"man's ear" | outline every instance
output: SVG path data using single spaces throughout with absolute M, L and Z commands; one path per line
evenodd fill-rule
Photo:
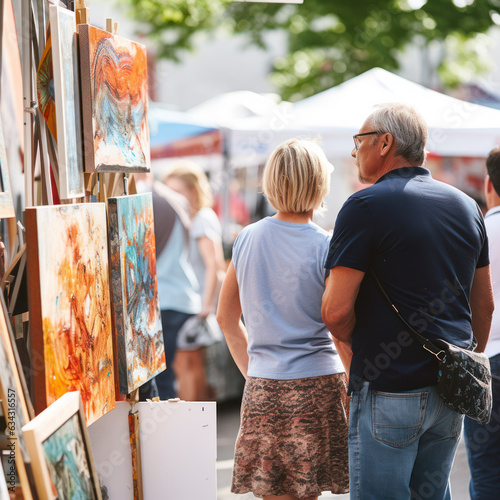
M 487 174 L 485 178 L 485 185 L 486 193 L 490 194 L 491 193 L 493 189 L 493 185 L 489 175 Z
M 391 133 L 386 133 L 382 135 L 381 142 L 381 148 L 380 152 L 381 156 L 385 156 L 391 149 L 392 146 L 394 142 L 394 139 Z

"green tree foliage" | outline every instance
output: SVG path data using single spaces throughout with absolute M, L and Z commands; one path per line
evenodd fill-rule
M 287 30 L 289 54 L 277 60 L 271 77 L 285 99 L 297 100 L 333 86 L 376 66 L 391 70 L 398 69 L 402 51 L 412 42 L 423 46 L 440 41 L 443 55 L 439 70 L 442 81 L 448 85 L 456 85 L 487 67 L 484 49 L 486 37 L 482 36 L 493 24 L 500 24 L 500 0 L 305 0 L 303 5 L 283 4 L 241 3 L 224 0 L 124 0 L 129 4 L 132 17 L 143 23 L 146 31 L 160 46 L 159 56 L 177 59 L 181 50 L 191 48 L 194 33 L 224 27 L 234 33 L 248 34 L 250 43 L 265 47 L 263 35 L 270 30 Z
M 116 5 L 122 8 L 125 4 L 130 18 L 138 22 L 139 30 L 158 46 L 157 57 L 179 61 L 179 56 L 183 50 L 192 50 L 194 36 L 201 31 L 210 31 L 217 28 L 225 17 L 225 7 L 230 0 L 118 0 Z

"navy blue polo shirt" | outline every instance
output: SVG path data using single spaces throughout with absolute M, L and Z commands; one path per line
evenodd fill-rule
M 392 309 L 386 303 L 369 272 L 373 269 L 392 301 L 412 327 L 430 339 L 441 338 L 462 347 L 470 346 L 472 338 L 471 315 L 469 300 L 475 269 L 489 264 L 487 239 L 483 217 L 476 202 L 456 188 L 433 179 L 428 170 L 421 167 L 405 167 L 387 173 L 373 185 L 354 194 L 346 201 L 338 216 L 325 267 L 343 266 L 365 272 L 355 304 L 356 322 L 352 339 L 353 358 L 350 373 L 350 390 L 356 390 L 363 379 L 368 380 L 372 389 L 393 392 L 415 389 L 436 384 L 438 367 L 436 358 L 414 341 Z

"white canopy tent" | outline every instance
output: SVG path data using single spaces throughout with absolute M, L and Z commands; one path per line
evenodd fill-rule
M 386 102 L 402 102 L 413 106 L 422 114 L 429 128 L 428 151 L 441 156 L 454 156 L 485 157 L 494 146 L 500 142 L 500 110 L 493 109 L 459 100 L 424 87 L 379 68 L 375 68 L 340 85 L 299 102 L 294 106 L 300 126 L 314 129 L 322 133 L 325 139 L 334 136 L 338 139 L 343 139 L 339 146 L 352 148 L 352 134 L 356 133 L 375 105 Z
M 240 120 L 252 117 L 258 116 L 262 117 L 269 116 L 280 103 L 280 97 L 276 94 L 261 94 L 251 91 L 234 91 L 218 95 L 190 108 L 187 112 L 198 119 L 209 120 L 215 121 L 218 126 L 230 126 Z

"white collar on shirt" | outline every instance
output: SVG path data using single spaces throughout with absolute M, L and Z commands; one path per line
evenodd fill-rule
M 485 216 L 486 217 L 488 217 L 499 212 L 500 212 L 500 205 L 498 206 L 492 207 L 492 208 L 488 210 Z

